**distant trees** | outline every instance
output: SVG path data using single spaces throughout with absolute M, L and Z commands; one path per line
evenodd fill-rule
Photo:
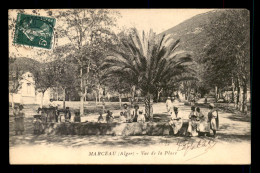
M 140 36 L 137 30 L 135 29 L 133 33 L 129 35 L 128 39 L 121 39 L 121 47 L 111 49 L 111 52 L 107 56 L 101 68 L 107 75 L 107 77 L 112 76 L 117 77 L 131 86 L 135 86 L 142 91 L 145 96 L 145 111 L 148 118 L 152 120 L 153 116 L 152 101 L 153 103 L 153 95 L 159 88 L 163 87 L 163 83 L 165 83 L 173 78 L 186 72 L 190 70 L 189 66 L 192 62 L 192 58 L 188 54 L 175 52 L 175 50 L 178 45 L 180 41 L 178 40 L 174 40 L 172 36 L 167 36 L 163 35 L 162 37 L 158 39 L 154 32 L 150 31 L 147 36 L 143 31 L 142 36 Z
M 249 10 L 227 10 L 210 22 L 212 23 L 205 27 L 207 33 L 210 40 L 209 44 L 205 47 L 206 56 L 202 60 L 206 67 L 204 75 L 205 83 L 209 84 L 216 89 L 216 98 L 218 95 L 219 90 L 228 87 L 232 88 L 233 94 L 232 100 L 236 102 L 237 107 L 243 112 L 247 111 L 246 110 L 247 90 L 250 84 L 250 25 Z M 235 89 L 237 91 L 237 95 L 234 99 L 234 93 Z M 241 97 L 241 92 L 243 94 Z

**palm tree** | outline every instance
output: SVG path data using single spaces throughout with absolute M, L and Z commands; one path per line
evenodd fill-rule
M 171 35 L 164 35 L 158 38 L 155 33 L 151 29 L 148 34 L 142 33 L 141 37 L 138 32 L 135 28 L 132 33 L 126 38 L 120 39 L 121 43 L 119 47 L 110 49 L 111 50 L 107 55 L 101 67 L 102 70 L 104 70 L 105 78 L 109 78 L 111 76 L 120 78 L 131 86 L 136 86 L 136 88 L 140 89 L 145 96 L 145 114 L 151 121 L 153 117 L 153 113 L 152 104 L 153 100 L 152 95 L 156 93 L 158 89 L 164 87 L 163 83 L 164 84 L 173 79 L 191 70 L 190 65 L 193 61 L 190 55 L 184 52 L 175 52 L 181 40 L 174 40 Z

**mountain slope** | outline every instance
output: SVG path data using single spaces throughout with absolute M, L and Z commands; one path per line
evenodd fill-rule
M 203 52 L 203 48 L 207 45 L 210 40 L 210 36 L 208 35 L 207 34 L 205 30 L 205 26 L 209 25 L 212 20 L 220 15 L 225 11 L 221 10 L 214 10 L 206 13 L 200 14 L 193 17 L 181 23 L 176 26 L 165 31 L 159 34 L 158 36 L 162 36 L 164 34 L 171 34 L 177 39 L 175 40 L 180 39 L 180 44 L 178 50 L 181 50 L 188 51 L 192 54 L 196 61 L 200 56 L 204 56 L 202 54 Z

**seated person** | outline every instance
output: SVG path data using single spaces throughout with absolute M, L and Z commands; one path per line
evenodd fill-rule
M 75 112 L 74 121 L 75 122 L 81 122 L 80 112 Z
M 104 122 L 104 119 L 102 115 L 102 112 L 101 111 L 99 112 L 98 123 L 100 123 Z
M 145 123 L 146 120 L 142 110 L 141 111 L 140 109 L 139 114 L 137 118 L 137 122 L 141 123 Z
M 34 119 L 33 123 L 34 127 L 34 134 L 42 134 L 44 130 L 44 127 L 41 120 L 41 115 L 34 115 Z
M 113 113 L 112 112 L 108 110 L 107 112 L 106 119 L 107 124 L 108 123 L 112 123 L 114 118 L 112 115 Z
M 126 119 L 123 113 L 124 112 L 120 112 L 119 122 L 124 123 L 126 122 Z
M 170 122 L 168 123 L 172 126 L 174 134 L 174 135 L 178 135 L 183 123 L 181 116 L 178 115 L 178 108 L 176 107 L 174 107 L 174 113 L 172 113 Z

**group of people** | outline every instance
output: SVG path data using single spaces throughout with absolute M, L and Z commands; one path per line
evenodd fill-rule
M 38 108 L 37 113 L 39 114 L 35 115 L 34 116 L 33 124 L 34 126 L 34 134 L 40 134 L 44 133 L 44 128 L 45 130 L 44 124 L 47 122 L 70 122 L 71 120 L 71 113 L 69 107 L 67 107 L 64 109 L 59 110 L 57 105 L 54 103 L 52 99 L 50 101 L 49 108 Z
M 209 111 L 207 115 L 203 112 L 201 110 L 199 107 L 191 106 L 191 111 L 189 115 L 188 125 L 187 132 L 188 136 L 210 136 L 210 132 L 213 131 L 213 137 L 216 137 L 216 132 L 219 127 L 219 121 L 218 112 L 216 108 L 215 110 L 214 104 L 210 103 L 209 106 Z M 143 123 L 147 121 L 145 115 L 138 105 L 134 105 L 134 109 L 129 108 L 128 104 L 124 104 L 118 120 L 119 123 L 129 123 L 136 122 Z M 174 135 L 180 135 L 180 130 L 183 124 L 183 120 L 179 113 L 178 107 L 174 107 L 171 98 L 169 97 L 166 102 L 166 106 L 167 112 L 171 117 L 169 123 L 173 130 Z M 50 117 L 48 114 L 47 108 L 38 108 L 38 114 L 33 116 L 35 117 L 33 122 L 34 126 L 34 134 L 40 134 L 44 133 L 44 126 L 45 122 L 49 121 Z M 19 105 L 14 107 L 15 133 L 16 135 L 24 133 L 24 117 L 23 106 Z M 51 115 L 55 117 L 54 122 L 62 121 L 62 113 L 64 114 L 63 119 L 64 117 L 64 122 L 71 122 L 71 113 L 68 106 L 66 109 L 62 110 L 54 109 L 55 110 Z M 102 123 L 110 123 L 114 122 L 114 117 L 112 112 L 108 110 L 104 119 L 101 111 L 97 122 Z M 78 112 L 75 112 L 74 122 L 80 122 L 80 117 Z M 50 110 L 55 107 L 50 104 Z
M 191 109 L 191 111 L 189 115 L 189 123 L 187 132 L 188 132 L 190 136 L 210 136 L 210 131 L 213 131 L 213 137 L 217 136 L 216 135 L 216 131 L 218 130 L 219 126 L 219 119 L 218 112 L 213 103 L 210 103 L 209 106 L 209 111 L 207 115 L 201 111 L 199 107 L 192 106 Z
M 212 136 L 215 137 L 216 135 L 216 131 L 218 130 L 219 126 L 219 121 L 218 112 L 213 103 L 209 104 L 209 111 L 207 115 L 203 112 L 201 110 L 199 107 L 191 106 L 191 111 L 189 115 L 188 126 L 187 132 L 187 136 L 211 136 L 210 131 L 214 131 Z M 166 106 L 168 114 L 171 115 L 170 122 L 169 120 L 169 125 L 172 126 L 173 131 L 174 135 L 179 135 L 181 129 L 183 124 L 183 120 L 181 116 L 178 114 L 179 112 L 177 107 L 170 107 L 173 105 L 169 102 L 172 101 L 168 98 L 166 102 Z
M 135 105 L 133 110 L 130 109 L 127 104 L 124 104 L 123 106 L 123 110 L 120 112 L 119 123 L 128 123 L 137 122 L 144 123 L 146 120 L 144 113 L 143 115 L 143 110 L 139 110 L 139 106 L 137 104 Z M 105 119 L 104 119 L 101 111 L 100 114 L 98 118 L 98 122 L 100 123 L 104 122 L 111 123 L 114 121 L 114 117 L 112 112 L 108 110 L 106 113 L 107 113 Z

